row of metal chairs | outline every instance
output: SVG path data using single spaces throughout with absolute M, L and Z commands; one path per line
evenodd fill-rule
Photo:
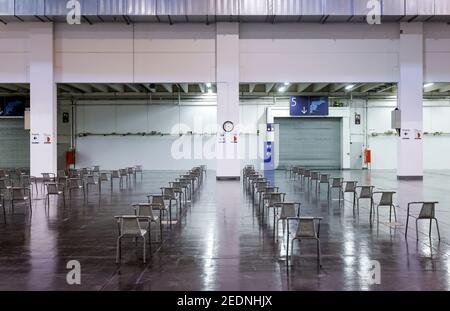
M 159 239 L 155 242 L 162 244 L 164 239 L 163 238 L 164 226 L 171 228 L 175 224 L 180 223 L 183 212 L 188 206 L 193 199 L 194 193 L 198 191 L 203 182 L 204 176 L 206 176 L 206 165 L 198 166 L 193 168 L 186 173 L 181 175 L 173 181 L 169 182 L 168 187 L 161 187 L 161 192 L 147 195 L 147 202 L 137 203 L 132 205 L 134 213 L 131 215 L 123 215 L 115 216 L 118 228 L 118 236 L 116 242 L 116 263 L 120 263 L 121 257 L 121 249 L 122 239 L 128 237 L 134 238 L 135 241 L 139 238 L 143 240 L 143 262 L 146 263 L 146 249 L 148 243 L 150 255 L 152 257 L 152 225 L 159 225 Z M 171 211 L 175 205 L 175 220 Z
M 397 221 L 396 205 L 394 203 L 394 199 L 395 191 L 384 191 L 386 190 L 375 191 L 375 186 L 369 185 L 358 186 L 358 182 L 353 180 L 347 181 L 340 177 L 336 177 L 330 178 L 330 174 L 325 174 L 297 166 L 292 166 L 287 170 L 291 178 L 300 180 L 302 184 L 307 183 L 307 189 L 310 190 L 314 182 L 316 187 L 316 192 L 320 197 L 320 191 L 321 185 L 326 184 L 328 191 L 327 198 L 329 202 L 331 198 L 330 192 L 334 189 L 338 189 L 339 193 L 339 204 L 344 203 L 344 197 L 346 193 L 351 193 L 353 197 L 353 210 L 359 213 L 360 199 L 367 199 L 370 203 L 369 221 L 371 225 L 376 213 L 377 225 L 379 222 L 379 211 L 380 207 L 389 207 L 389 222 L 392 222 L 392 211 L 394 216 L 394 220 Z M 409 218 L 412 217 L 416 219 L 416 236 L 418 240 L 418 220 L 429 220 L 429 236 L 431 239 L 432 221 L 435 220 L 438 237 L 440 241 L 440 235 L 438 221 L 436 217 L 435 208 L 438 202 L 432 201 L 421 201 L 419 202 L 409 202 L 407 210 L 405 237 L 407 237 Z M 418 207 L 418 211 L 412 211 Z
M 298 241 L 311 239 L 316 241 L 317 249 L 317 261 L 318 267 L 322 267 L 321 258 L 320 235 L 320 225 L 322 217 L 301 216 L 301 202 L 285 202 L 286 193 L 279 191 L 279 187 L 270 184 L 270 181 L 257 172 L 252 165 L 243 167 L 243 183 L 246 193 L 251 196 L 252 204 L 254 208 L 256 204 L 259 214 L 261 215 L 263 224 L 266 217 L 265 215 L 269 216 L 270 210 L 273 210 L 273 225 L 272 225 L 274 241 L 278 242 L 279 238 L 279 223 L 282 222 L 283 232 L 283 236 L 286 231 L 286 262 L 289 267 L 289 256 L 293 261 L 293 253 L 294 241 Z M 297 223 L 293 238 L 290 239 L 291 234 L 290 232 L 291 222 Z M 291 246 L 291 255 L 289 252 L 289 246 Z
M 89 196 L 89 192 L 93 187 L 101 193 L 102 183 L 111 182 L 111 192 L 113 189 L 113 180 L 118 178 L 120 187 L 122 187 L 124 179 L 129 185 L 133 177 L 136 183 L 136 175 L 140 173 L 142 181 L 143 171 L 141 164 L 135 166 L 109 172 L 100 171 L 100 166 L 95 166 L 89 169 L 88 168 L 60 170 L 56 174 L 52 173 L 42 173 L 41 184 L 41 191 L 45 197 L 45 206 L 50 206 L 50 196 L 63 197 L 63 204 L 65 207 L 66 201 L 66 192 L 71 200 L 73 191 L 82 191 L 84 200 Z M 5 201 L 10 202 L 12 213 L 14 213 L 14 205 L 18 202 L 24 202 L 32 215 L 32 197 L 38 194 L 38 178 L 32 176 L 26 175 L 26 172 L 22 170 L 18 171 L 18 181 L 14 180 L 10 174 L 8 174 L 3 170 L 0 180 L 1 209 L 3 209 L 4 223 L 6 223 L 6 210 Z M 36 194 L 32 194 L 35 190 Z

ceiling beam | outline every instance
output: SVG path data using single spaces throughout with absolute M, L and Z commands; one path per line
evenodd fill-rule
M 167 92 L 171 93 L 173 92 L 172 85 L 173 84 L 167 83 L 163 83 L 162 85 Z
M 346 83 L 342 83 L 338 84 L 333 84 L 330 89 L 330 92 L 336 92 L 344 88 L 349 84 Z
M 124 85 L 118 84 L 108 84 L 108 88 L 109 87 L 115 91 L 121 93 L 125 92 L 124 91 Z
M 107 92 L 109 91 L 107 85 L 101 84 L 90 84 L 91 87 L 96 90 L 100 92 L 108 93 Z
M 20 87 L 14 84 L 1 84 L 1 86 L 0 87 L 9 91 L 11 91 L 18 92 L 20 89 Z
M 57 84 L 57 86 L 58 88 L 63 90 L 69 93 L 81 93 L 79 89 L 73 87 L 67 84 Z
M 131 84 L 126 84 L 127 87 L 133 91 L 136 92 L 140 93 L 141 92 L 140 89 L 139 89 L 135 86 Z
M 68 84 L 71 86 L 86 93 L 92 93 L 92 87 L 88 84 L 80 84 L 77 83 L 73 84 Z
M 179 84 L 178 84 L 180 88 L 181 88 L 184 93 L 188 93 L 189 91 L 189 87 L 188 83 L 181 83 Z
M 297 92 L 300 93 L 306 90 L 311 84 L 309 83 L 298 83 L 297 86 Z
M 444 86 L 442 86 L 439 90 L 439 92 L 443 93 L 445 92 L 449 92 L 450 90 L 450 84 L 444 84 Z
M 318 84 L 314 84 L 313 88 L 313 92 L 318 92 L 322 90 L 328 86 L 330 84 L 328 83 L 316 83 Z
M 150 92 L 154 93 L 152 92 L 156 91 L 150 87 L 150 84 L 146 83 L 142 84 L 144 88 Z
M 270 93 L 273 88 L 275 85 L 275 83 L 266 83 L 265 86 L 265 91 L 266 93 Z
M 365 93 L 377 88 L 381 87 L 385 85 L 385 83 L 380 83 L 376 84 L 365 84 L 364 87 L 361 88 L 360 92 Z
M 395 87 L 395 84 L 391 84 L 393 85 L 390 85 L 381 89 L 376 92 L 378 93 L 382 93 Z
M 432 92 L 441 88 L 442 86 L 442 84 L 440 83 L 434 83 L 433 85 L 426 87 L 424 87 L 424 93 Z

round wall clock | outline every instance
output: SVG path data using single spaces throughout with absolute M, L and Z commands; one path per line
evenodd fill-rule
M 223 130 L 226 132 L 230 132 L 234 129 L 234 125 L 233 122 L 229 121 L 225 121 L 223 124 Z

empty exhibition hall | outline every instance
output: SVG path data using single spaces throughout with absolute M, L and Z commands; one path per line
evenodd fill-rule
M 450 285 L 450 0 L 0 0 L 0 292 L 83 292 L 87 291 L 164 292 L 169 296 L 140 296 L 127 298 L 147 306 L 160 299 L 163 306 L 212 308 L 221 306 L 274 307 L 284 299 L 312 299 L 300 292 L 385 292 L 389 291 L 448 292 Z M 364 303 L 392 301 L 371 296 Z M 334 300 L 347 303 L 354 296 Z M 313 295 L 317 303 L 328 301 Z

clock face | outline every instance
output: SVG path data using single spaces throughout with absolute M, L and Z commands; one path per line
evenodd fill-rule
M 223 123 L 223 130 L 226 132 L 230 132 L 234 129 L 234 125 L 233 122 L 229 121 L 227 121 Z

